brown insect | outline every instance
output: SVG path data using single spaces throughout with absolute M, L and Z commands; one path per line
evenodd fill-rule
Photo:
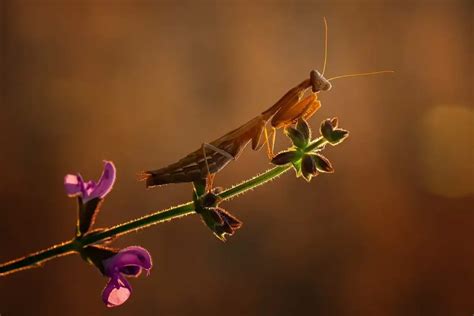
M 339 76 L 328 79 L 324 77 L 327 59 L 327 22 L 324 18 L 325 30 L 325 49 L 323 71 L 312 70 L 309 77 L 290 90 L 271 107 L 243 125 L 219 138 L 209 143 L 204 143 L 200 148 L 174 163 L 160 169 L 142 172 L 140 180 L 146 180 L 146 187 L 152 187 L 171 183 L 194 182 L 207 180 L 211 187 L 214 175 L 221 170 L 230 162 L 237 159 L 250 142 L 253 150 L 259 150 L 266 142 L 267 146 L 267 155 L 272 159 L 275 140 L 275 130 L 283 128 L 293 124 L 300 118 L 308 119 L 322 106 L 316 95 L 321 91 L 327 91 L 331 89 L 331 80 L 347 77 L 368 75 L 389 72 L 393 71 L 382 71 Z M 267 129 L 268 122 L 271 127 L 271 137 Z M 308 91 L 309 95 L 305 96 Z

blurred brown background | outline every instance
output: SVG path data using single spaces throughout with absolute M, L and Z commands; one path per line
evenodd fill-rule
M 244 227 L 225 244 L 217 241 L 195 215 L 121 238 L 115 245 L 141 244 L 152 252 L 155 266 L 150 277 L 133 280 L 134 294 L 123 307 L 107 311 L 99 298 L 106 279 L 74 255 L 49 262 L 43 267 L 0 278 L 0 315 L 217 315 L 383 315 L 472 315 L 474 308 L 473 62 L 473 7 L 470 1 L 427 1 L 231 2 L 2 1 L 0 18 L 2 93 L 0 119 L 1 212 L 0 233 L 2 262 L 71 238 L 75 222 L 75 202 L 65 196 L 62 183 L 65 173 L 80 171 L 87 179 L 99 177 L 103 158 L 115 161 L 119 178 L 99 217 L 98 226 L 113 225 L 190 199 L 191 185 L 185 184 L 149 190 L 135 180 L 136 171 L 164 166 L 262 112 L 315 68 L 322 68 L 324 35 L 323 16 L 329 21 L 329 47 L 328 76 L 393 68 L 396 74 L 336 80 L 332 91 L 320 94 L 323 106 L 312 120 L 315 129 L 323 118 L 338 116 L 343 127 L 352 131 L 349 141 L 325 152 L 336 168 L 336 174 L 320 176 L 308 184 L 288 173 L 276 181 L 223 205 L 244 221 Z M 269 167 L 264 152 L 248 152 L 218 175 L 217 185 L 228 186 Z M 279 149 L 288 144 L 280 135 Z

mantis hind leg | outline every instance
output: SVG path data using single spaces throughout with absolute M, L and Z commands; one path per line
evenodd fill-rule
M 212 150 L 213 151 L 224 156 L 233 160 L 235 160 L 235 157 L 229 153 L 211 144 L 207 143 L 203 143 L 201 147 L 206 168 L 207 173 L 206 180 L 206 190 L 208 193 L 212 189 L 215 175 L 215 173 L 211 173 L 210 171 L 207 154 L 206 153 L 206 149 Z

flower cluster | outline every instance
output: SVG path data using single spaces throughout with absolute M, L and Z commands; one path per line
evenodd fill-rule
M 285 165 L 291 163 L 296 172 L 297 177 L 302 176 L 308 183 L 312 177 L 316 176 L 320 173 L 332 173 L 334 170 L 329 160 L 318 152 L 325 148 L 318 139 L 312 140 L 311 130 L 307 122 L 303 119 L 299 119 L 295 127 L 286 127 L 285 134 L 291 139 L 293 146 L 287 150 L 280 152 L 272 159 L 272 163 L 276 165 Z M 348 135 L 348 131 L 337 128 L 337 117 L 323 121 L 321 125 L 320 132 L 325 141 L 333 145 L 340 144 Z
M 136 246 L 129 247 L 119 250 L 99 245 L 93 245 L 82 248 L 80 251 L 81 256 L 87 261 L 95 265 L 103 275 L 109 278 L 108 282 L 102 293 L 102 298 L 107 307 L 112 307 L 121 305 L 131 296 L 132 289 L 126 277 L 138 277 L 144 269 L 148 274 L 152 266 L 152 260 L 148 251 L 142 247 Z M 114 165 L 111 161 L 104 161 L 104 170 L 98 182 L 90 181 L 85 182 L 80 174 L 73 175 L 69 174 L 65 176 L 64 183 L 67 194 L 71 197 L 77 197 L 78 201 L 78 222 L 77 227 L 76 240 L 80 243 L 81 239 L 96 232 L 91 229 L 93 225 L 101 204 L 108 193 L 112 190 L 116 177 L 116 169 Z
M 209 191 L 204 194 L 200 194 L 198 189 L 195 188 L 193 199 L 194 201 L 196 213 L 200 214 L 202 221 L 209 227 L 216 237 L 222 241 L 226 242 L 226 235 L 232 236 L 237 229 L 241 228 L 243 223 L 241 221 L 224 209 L 218 206 L 222 200 L 218 195 L 222 188 L 215 188 Z

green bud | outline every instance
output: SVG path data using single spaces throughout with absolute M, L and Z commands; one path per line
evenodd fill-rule
M 303 134 L 303 136 L 307 143 L 311 138 L 311 130 L 307 122 L 302 118 L 300 118 L 297 123 L 296 125 L 296 129 Z
M 226 235 L 232 236 L 235 232 L 238 229 L 242 226 L 242 222 L 234 216 L 225 210 L 219 207 L 211 207 L 207 208 L 204 208 L 200 214 L 203 221 L 209 229 L 213 232 L 216 237 L 222 241 L 226 241 Z
M 329 142 L 332 137 L 332 133 L 334 128 L 332 124 L 330 119 L 326 119 L 321 123 L 320 130 L 321 135 L 327 140 L 328 140 Z
M 338 122 L 337 118 L 332 118 L 334 119 L 327 119 L 323 121 L 320 128 L 320 132 L 321 134 L 330 144 L 334 146 L 342 142 L 342 141 L 348 137 L 349 133 L 348 131 L 343 129 L 337 128 Z
M 286 127 L 284 131 L 286 135 L 290 138 L 294 146 L 298 148 L 303 148 L 307 145 L 308 139 L 304 137 L 303 133 L 302 133 L 298 130 L 292 127 Z

